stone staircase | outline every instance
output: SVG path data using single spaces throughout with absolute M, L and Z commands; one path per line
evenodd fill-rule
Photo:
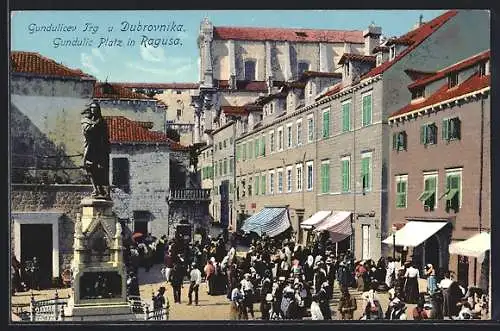
M 332 310 L 336 312 L 337 310 L 339 301 L 341 297 L 341 292 L 339 284 L 337 281 L 335 281 L 332 300 L 330 302 L 330 306 Z M 361 296 L 363 292 L 349 287 L 349 292 L 351 296 L 355 298 L 358 304 L 362 301 Z

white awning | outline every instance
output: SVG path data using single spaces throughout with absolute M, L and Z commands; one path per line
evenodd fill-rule
M 329 216 L 332 214 L 332 211 L 318 211 L 313 215 L 309 218 L 301 223 L 299 227 L 309 230 L 320 224 L 322 222 Z
M 484 254 L 486 251 L 491 249 L 491 237 L 490 233 L 486 232 L 481 233 L 477 234 L 470 238 L 466 240 L 458 242 L 453 243 L 449 245 L 449 253 L 458 255 L 467 256 L 478 258 L 478 259 L 481 264 L 484 259 Z
M 333 213 L 314 230 L 316 231 L 328 231 L 330 234 L 330 239 L 334 242 L 338 242 L 343 240 L 351 235 L 352 233 L 351 218 L 350 220 L 351 212 L 349 211 L 338 211 Z
M 395 233 L 395 246 L 402 246 L 415 247 L 419 245 L 430 237 L 437 232 L 447 224 L 447 222 L 432 222 L 414 221 L 410 221 L 402 228 Z M 394 241 L 393 235 L 391 235 L 381 242 L 389 245 L 393 245 Z

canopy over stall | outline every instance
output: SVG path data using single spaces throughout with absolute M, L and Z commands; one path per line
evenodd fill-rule
M 334 242 L 339 242 L 350 236 L 352 234 L 352 230 L 351 221 L 350 217 L 352 213 L 349 211 L 338 211 L 334 212 L 327 218 L 317 227 L 316 227 L 315 231 L 328 231 L 330 234 L 330 239 Z
M 394 239 L 394 235 L 389 235 L 386 239 L 382 241 L 385 244 L 392 245 L 395 243 L 396 246 L 401 246 L 416 247 L 443 228 L 448 222 L 433 222 L 413 221 L 409 221 L 404 227 L 399 230 L 395 232 L 395 241 Z
M 481 264 L 484 259 L 485 252 L 491 249 L 491 237 L 490 233 L 486 232 L 481 232 L 468 239 L 463 241 L 453 243 L 449 245 L 449 253 L 458 255 L 476 257 Z
M 307 230 L 310 230 L 319 225 L 329 216 L 332 214 L 332 211 L 318 211 L 313 215 L 309 218 L 301 223 L 300 227 Z
M 270 237 L 274 237 L 284 232 L 291 226 L 288 208 L 284 207 L 266 207 L 262 209 L 262 210 L 245 220 L 243 225 L 241 229 L 246 233 L 253 232 L 260 236 L 264 233 Z

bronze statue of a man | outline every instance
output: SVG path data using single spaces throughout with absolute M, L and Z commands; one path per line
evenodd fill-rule
M 107 124 L 102 116 L 100 107 L 98 103 L 94 101 L 81 113 L 83 116 L 81 122 L 84 141 L 83 167 L 90 176 L 93 187 L 92 197 L 104 198 L 110 201 L 109 170 L 109 163 L 110 145 Z

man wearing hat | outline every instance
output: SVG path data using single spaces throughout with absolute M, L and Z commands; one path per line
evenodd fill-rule
M 98 102 L 94 101 L 88 105 L 88 107 L 80 114 L 84 115 L 81 120 L 82 131 L 84 138 L 83 166 L 90 177 L 93 188 L 92 196 L 110 200 L 109 183 L 109 164 L 110 144 L 107 124 L 101 114 L 101 110 Z
M 192 297 L 193 291 L 195 294 L 195 305 L 198 305 L 198 301 L 199 287 L 202 278 L 201 276 L 201 272 L 197 267 L 195 262 L 192 262 L 192 268 L 190 272 L 190 285 L 188 293 L 188 298 L 189 300 L 188 305 L 192 305 Z
M 255 317 L 254 315 L 253 304 L 253 293 L 254 287 L 251 281 L 251 274 L 249 273 L 245 273 L 244 275 L 244 279 L 240 282 L 241 286 L 241 291 L 244 295 L 244 299 L 243 303 L 254 320 Z

